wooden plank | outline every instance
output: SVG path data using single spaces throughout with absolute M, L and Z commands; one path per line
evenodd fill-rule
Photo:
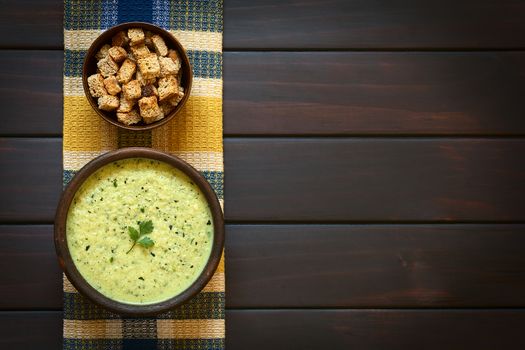
M 225 135 L 375 135 L 379 134 L 426 135 L 525 135 L 525 106 L 519 102 L 525 93 L 525 54 L 520 52 L 419 53 L 309 53 L 227 52 L 224 56 L 224 89 Z M 0 101 L 5 107 L 0 135 L 62 135 L 62 71 L 63 53 L 58 51 L 8 51 L 0 51 Z
M 225 143 L 225 183 L 226 219 L 230 221 L 253 222 L 287 222 L 294 221 L 317 222 L 418 222 L 423 221 L 460 222 L 512 222 L 525 220 L 525 164 L 520 160 L 525 151 L 525 140 L 515 139 L 364 138 L 282 138 L 260 139 L 226 138 Z M 0 203 L 0 222 L 51 222 L 60 192 L 61 144 L 60 139 L 14 139 L 0 139 L 0 196 L 5 199 Z
M 0 12 L 0 32 L 3 34 L 0 40 L 0 48 L 53 48 L 57 49 L 63 47 L 63 17 L 64 9 L 63 1 L 55 0 L 21 0 L 17 1 L 6 1 L 2 2 L 2 9 Z
M 0 51 L 0 102 L 3 107 L 2 116 L 3 121 L 0 127 L 0 134 L 4 135 L 23 134 L 29 135 L 62 134 L 62 85 L 63 51 L 17 51 Z
M 521 348 L 525 347 L 522 331 L 525 315 L 523 310 L 482 310 L 427 310 L 423 311 L 405 310 L 228 310 L 226 314 L 226 346 L 229 350 L 244 349 L 302 349 L 309 350 L 358 348 L 363 349 L 459 349 L 474 348 L 478 349 L 511 348 Z M 62 344 L 61 312 L 1 312 L 0 317 L 0 347 L 16 349 L 60 349 Z
M 437 135 L 478 134 L 525 134 L 525 106 L 520 102 L 525 93 L 525 54 L 521 52 L 417 53 L 347 53 L 343 52 L 331 53 L 260 53 L 236 53 L 225 53 L 224 66 L 224 89 L 225 133 L 231 135 L 298 135 L 431 134 Z
M 49 225 L 38 225 L 6 226 L 0 225 L 0 266 L 9 267 L 4 269 L 0 285 L 0 309 L 4 310 L 39 309 L 62 309 L 62 275 L 54 249 L 53 238 L 53 227 Z
M 0 222 L 52 222 L 62 186 L 61 153 L 61 139 L 40 139 L 0 138 L 0 195 L 2 199 L 0 203 Z
M 351 0 L 313 1 L 305 2 L 273 0 L 232 0 L 225 2 L 225 27 L 224 44 L 226 48 L 315 48 L 319 49 L 334 48 L 438 48 L 521 47 L 525 46 L 525 24 L 523 20 L 525 13 L 525 3 L 516 0 L 492 1 L 486 0 L 480 1 L 470 0 L 458 2 L 450 0 L 440 1 L 435 0 L 429 1 L 406 0 L 402 1 L 367 1 Z
M 525 225 L 314 225 L 229 225 L 227 229 L 226 253 L 227 263 L 227 306 L 235 308 L 323 307 L 356 308 L 439 307 L 520 307 L 525 305 L 525 260 L 521 248 L 525 242 Z
M 225 140 L 225 172 L 226 218 L 231 221 L 383 221 L 387 222 L 410 221 L 519 221 L 525 219 L 525 163 L 521 160 L 525 150 L 525 141 L 520 139 L 457 139 L 385 138 L 363 139 L 356 138 L 250 139 L 239 138 Z
M 227 308 L 286 308 L 335 307 L 339 308 L 446 307 L 522 307 L 525 303 L 525 257 L 522 253 L 525 225 L 227 225 L 226 255 L 227 261 Z M 37 309 L 60 309 L 62 305 L 61 275 L 54 251 L 52 226 L 5 226 L 0 226 L 0 266 L 7 266 L 0 281 L 0 310 Z
M 521 310 L 460 310 L 456 311 L 444 310 L 427 311 L 393 310 L 268 310 L 255 311 L 248 310 L 227 312 L 227 333 L 226 340 L 228 349 L 397 349 L 493 349 L 501 346 L 505 348 L 523 348 L 525 344 L 522 334 L 522 328 L 525 321 L 525 313 Z
M 39 349 L 40 350 L 56 350 L 62 348 L 62 311 L 56 311 L 45 312 L 39 311 L 34 311 L 32 312 L 0 312 L 0 347 L 4 349 L 29 350 Z
M 395 1 L 374 1 L 342 0 L 299 2 L 291 0 L 231 0 L 224 2 L 224 45 L 226 49 L 241 48 L 245 49 L 292 48 L 326 49 L 333 48 L 512 48 L 525 46 L 525 24 L 522 20 L 525 14 L 525 6 L 521 1 L 513 0 L 494 1 L 486 0 L 479 1 L 469 0 L 459 2 L 450 0 L 442 1 L 433 0 L 424 2 L 413 0 Z M 4 3 L 0 15 L 0 29 L 4 34 L 0 40 L 0 47 L 17 48 L 60 48 L 63 44 L 62 28 L 63 18 L 63 2 L 56 0 L 26 0 Z

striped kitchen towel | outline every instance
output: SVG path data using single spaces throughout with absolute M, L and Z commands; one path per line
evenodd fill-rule
M 95 157 L 108 151 L 127 146 L 148 146 L 176 155 L 189 162 L 205 176 L 215 190 L 219 199 L 223 205 L 222 87 L 222 0 L 65 0 L 64 36 L 65 52 L 64 83 L 64 136 L 63 151 L 64 185 L 85 164 Z M 102 31 L 119 23 L 131 21 L 140 21 L 153 23 L 170 31 L 185 47 L 193 67 L 194 79 L 191 95 L 183 111 L 168 124 L 150 131 L 141 132 L 120 130 L 101 119 L 91 108 L 84 95 L 81 78 L 82 63 L 86 51 L 92 42 Z M 64 349 L 225 349 L 225 292 L 224 259 L 222 259 L 216 274 L 202 292 L 188 303 L 155 318 L 126 318 L 111 313 L 94 305 L 78 293 L 64 276 Z

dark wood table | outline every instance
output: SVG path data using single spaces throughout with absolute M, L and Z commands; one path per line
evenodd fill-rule
M 225 193 L 227 228 L 227 349 L 464 349 L 525 348 L 525 295 L 525 1 L 508 0 L 420 1 L 369 1 L 225 0 L 224 63 Z M 52 237 L 53 215 L 61 187 L 63 37 L 62 32 L 63 3 L 58 0 L 0 1 L 0 349 L 60 349 L 62 337 L 61 275 L 55 259 Z

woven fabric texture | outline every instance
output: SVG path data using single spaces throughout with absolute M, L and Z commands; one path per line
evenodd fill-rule
M 64 71 L 64 112 L 63 177 L 65 186 L 78 170 L 93 158 L 114 149 L 131 146 L 146 146 L 167 152 L 186 160 L 204 175 L 216 192 L 219 199 L 223 205 L 222 81 L 222 33 L 223 27 L 222 0 L 144 0 L 65 0 L 64 37 L 65 50 Z M 168 124 L 150 131 L 140 132 L 123 131 L 102 120 L 91 108 L 82 89 L 81 70 L 84 56 L 91 43 L 102 31 L 117 24 L 130 21 L 140 21 L 152 23 L 170 31 L 186 49 L 193 68 L 194 78 L 191 95 L 182 112 Z M 130 318 L 122 317 L 96 306 L 79 294 L 64 276 L 64 349 L 116 349 L 225 349 L 225 291 L 224 258 L 214 276 L 202 292 L 187 304 L 154 318 Z

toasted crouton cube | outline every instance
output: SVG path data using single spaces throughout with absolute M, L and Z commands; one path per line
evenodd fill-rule
M 174 76 L 170 75 L 159 79 L 158 85 L 159 99 L 161 102 L 172 97 L 176 94 L 178 93 L 178 84 L 176 79 Z
M 145 45 L 151 50 L 155 50 L 155 48 L 151 39 L 153 35 L 153 33 L 149 31 L 146 31 L 145 34 Z
M 116 63 L 120 63 L 121 62 L 125 59 L 127 58 L 127 53 L 125 49 L 119 46 L 114 46 L 109 49 L 109 55 Z
M 99 109 L 107 111 L 112 111 L 116 110 L 119 106 L 119 100 L 116 96 L 107 95 L 100 97 L 98 100 L 98 105 Z
M 94 97 L 101 97 L 107 95 L 107 92 L 104 86 L 104 79 L 102 75 L 97 73 L 90 76 L 87 78 L 90 94 Z
M 102 46 L 100 50 L 99 50 L 95 56 L 95 57 L 97 60 L 97 61 L 107 57 L 109 53 L 110 45 L 106 44 L 107 45 Z
M 122 89 L 123 95 L 126 99 L 131 100 L 137 99 L 140 98 L 142 93 L 140 83 L 136 80 L 131 80 L 131 81 L 123 85 Z
M 144 78 L 140 72 L 140 70 L 137 70 L 136 75 L 136 79 L 140 82 L 141 86 L 151 85 L 156 83 L 156 79 L 155 77 L 147 79 Z
M 131 52 L 135 58 L 136 59 L 138 59 L 143 58 L 150 54 L 150 52 L 148 48 L 144 45 L 139 45 L 135 46 L 132 46 L 131 48 Z
M 118 46 L 122 47 L 126 46 L 129 42 L 129 39 L 124 31 L 119 31 L 112 39 L 112 46 Z
M 142 28 L 132 28 L 128 29 L 128 36 L 130 40 L 130 46 L 135 46 L 143 44 L 145 39 L 145 36 Z
M 129 100 L 124 97 L 124 94 L 121 94 L 120 97 L 119 106 L 117 110 L 117 112 L 120 112 L 125 113 L 130 112 L 133 108 L 135 104 L 135 100 Z
M 161 36 L 154 34 L 151 38 L 156 53 L 161 56 L 166 56 L 168 52 L 168 49 L 163 38 Z
M 173 111 L 174 108 L 175 110 L 175 106 L 173 105 L 168 101 L 164 101 L 159 104 L 159 106 L 164 115 L 166 116 Z
M 100 72 L 105 78 L 114 75 L 118 72 L 119 68 L 118 64 L 110 57 L 109 56 L 105 58 L 98 61 L 97 66 L 99 68 Z
M 175 62 L 180 60 L 179 56 L 177 51 L 172 49 L 169 49 L 168 54 L 167 56 L 173 60 Z
M 115 95 L 121 92 L 121 88 L 115 76 L 111 76 L 109 77 L 104 79 L 104 86 L 109 94 L 111 95 Z
M 151 53 L 143 58 L 139 58 L 137 62 L 141 73 L 144 79 L 149 79 L 158 77 L 160 74 L 160 67 L 158 59 L 156 54 Z
M 141 117 L 139 113 L 136 109 L 134 109 L 126 113 L 118 112 L 117 110 L 117 117 L 118 121 L 127 125 L 131 125 L 136 124 L 141 121 Z
M 126 59 L 123 63 L 118 72 L 117 77 L 118 82 L 122 84 L 125 83 L 129 82 L 132 78 L 136 71 L 136 63 L 129 59 Z
M 167 57 L 158 57 L 159 63 L 161 69 L 160 74 L 161 77 L 165 77 L 168 75 L 177 75 L 179 71 L 180 67 L 180 63 L 178 66 L 171 58 Z
M 170 49 L 168 52 L 168 53 L 167 57 L 171 58 L 173 62 L 174 62 L 178 69 L 179 71 L 181 67 L 181 61 L 178 52 L 174 50 Z
M 181 86 L 179 86 L 177 94 L 176 94 L 167 101 L 174 106 L 177 106 L 183 98 L 184 96 L 184 88 Z
M 144 97 L 140 99 L 138 103 L 140 110 L 140 114 L 143 119 L 145 123 L 149 124 L 162 119 L 164 115 L 157 102 L 157 98 L 154 96 L 149 97 Z
M 150 84 L 142 87 L 142 97 L 147 97 L 154 96 L 158 97 L 159 96 L 157 88 L 154 85 Z

